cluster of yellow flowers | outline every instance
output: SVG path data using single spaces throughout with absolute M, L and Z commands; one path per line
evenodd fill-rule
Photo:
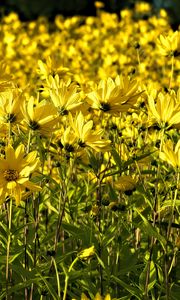
M 87 163 L 89 151 L 110 153 L 113 146 L 125 161 L 132 156 L 127 143 L 137 141 L 137 148 L 141 150 L 141 145 L 151 145 L 161 138 L 158 131 L 150 129 L 157 125 L 161 131 L 179 132 L 180 124 L 180 91 L 178 87 L 180 79 L 178 72 L 180 65 L 180 35 L 178 31 L 174 32 L 169 28 L 167 16 L 163 10 L 158 18 L 150 15 L 148 21 L 138 20 L 134 23 L 131 11 L 125 9 L 121 14 L 121 21 L 118 21 L 117 16 L 100 11 L 98 17 L 74 17 L 65 19 L 61 16 L 57 16 L 54 24 L 50 24 L 44 18 L 26 23 L 21 22 L 16 14 L 12 13 L 1 20 L 1 40 L 0 45 L 2 62 L 0 66 L 0 120 L 1 142 L 5 147 L 5 151 L 1 154 L 0 173 L 0 190 L 1 204 L 9 196 L 13 196 L 16 200 L 16 205 L 20 203 L 22 191 L 30 190 L 41 190 L 38 186 L 32 183 L 29 179 L 35 171 L 43 169 L 48 163 L 42 167 L 35 151 L 29 153 L 30 149 L 35 148 L 34 138 L 41 137 L 44 147 L 48 147 L 59 162 L 62 151 Z M 180 142 L 174 146 L 171 139 L 166 143 L 162 142 L 160 150 L 160 158 L 168 162 L 174 167 L 180 167 Z M 112 136 L 109 131 L 114 128 L 126 141 L 119 143 L 116 135 Z M 143 9 L 150 10 L 150 6 L 143 4 L 136 7 L 137 12 Z M 125 174 L 126 181 L 122 177 L 116 187 L 121 187 L 128 179 Z M 23 139 L 28 142 L 26 148 L 22 143 Z M 114 165 L 114 160 L 107 155 L 106 161 L 110 159 Z M 131 184 L 133 179 L 129 178 Z
M 139 184 L 145 189 L 154 185 L 154 173 L 157 180 L 157 190 L 169 185 L 172 177 L 176 184 L 176 190 L 172 206 L 174 210 L 179 186 L 180 154 L 180 141 L 179 137 L 180 123 L 180 31 L 173 32 L 169 25 L 166 13 L 162 10 L 158 16 L 152 15 L 150 5 L 146 3 L 137 3 L 134 14 L 128 9 L 122 11 L 120 21 L 117 15 L 104 12 L 101 3 L 97 3 L 97 17 L 83 17 L 77 16 L 70 18 L 57 16 L 54 23 L 50 23 L 41 16 L 37 21 L 21 22 L 15 12 L 3 17 L 0 24 L 0 146 L 0 209 L 6 209 L 6 202 L 13 199 L 17 206 L 24 205 L 23 200 L 32 199 L 33 192 L 41 192 L 43 200 L 42 207 L 48 208 L 49 212 L 59 215 L 62 209 L 62 217 L 71 218 L 66 211 L 67 200 L 73 197 L 74 190 L 79 191 L 84 186 L 82 192 L 91 197 L 92 203 L 88 213 L 96 217 L 101 210 L 102 203 L 107 201 L 107 209 L 116 211 L 117 206 L 128 203 L 128 197 Z M 87 259 L 96 253 L 94 246 L 80 252 L 77 259 Z M 154 203 L 151 207 L 159 217 L 164 205 Z M 94 296 L 96 300 L 111 300 L 110 294 L 106 294 L 105 298 L 98 293 Z M 57 232 L 55 240 L 55 251 L 58 243 L 59 227 L 62 220 L 58 220 Z M 76 210 L 86 216 L 85 205 Z M 149 20 L 137 18 L 145 12 Z M 82 293 L 81 300 L 89 300 L 86 295 Z M 166 175 L 164 179 L 160 178 L 161 172 Z

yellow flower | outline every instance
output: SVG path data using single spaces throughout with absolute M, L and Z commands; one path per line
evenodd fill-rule
M 38 63 L 39 69 L 37 70 L 39 75 L 40 75 L 42 79 L 47 78 L 48 78 L 49 75 L 51 75 L 53 76 L 57 74 L 62 78 L 65 76 L 70 74 L 70 72 L 69 68 L 62 66 L 61 62 L 55 57 L 48 57 L 45 64 L 42 60 L 38 60 Z
M 78 255 L 79 258 L 82 259 L 86 259 L 94 255 L 95 251 L 95 247 L 93 246 L 90 247 L 85 249 L 81 251 Z
M 102 138 L 103 131 L 102 129 L 96 130 L 93 131 L 93 121 L 91 120 L 86 122 L 84 117 L 82 113 L 81 112 L 76 116 L 74 120 L 71 114 L 69 117 L 70 117 L 70 124 L 72 128 L 74 131 L 79 147 L 83 148 L 87 147 L 86 146 L 91 148 L 98 152 L 101 151 L 105 151 L 109 150 L 109 146 L 111 142 L 110 140 L 106 140 Z
M 71 110 L 71 112 L 75 110 L 76 111 L 83 104 L 80 100 L 80 93 L 77 92 L 77 87 L 74 83 L 70 83 L 70 81 L 66 82 L 63 80 L 59 80 L 59 76 L 57 74 L 54 79 L 52 76 L 49 80 L 50 84 L 49 91 L 50 97 L 59 114 L 62 115 L 67 115 Z
M 105 6 L 103 2 L 99 1 L 95 1 L 95 3 L 94 4 L 97 9 L 104 8 L 104 6 Z
M 74 152 L 75 150 L 76 145 L 75 144 L 76 140 L 76 136 L 75 136 L 73 131 L 72 133 L 72 128 L 70 127 L 68 127 L 64 132 L 61 138 L 61 143 L 63 147 L 65 150 L 66 151 L 70 153 L 70 152 Z
M 0 94 L 0 122 L 3 123 L 18 124 L 22 121 L 23 117 L 21 110 L 21 109 L 23 102 L 22 95 L 16 90 L 9 90 L 6 92 L 4 92 Z
M 12 77 L 11 75 L 7 74 L 6 70 L 6 66 L 5 63 L 1 62 L 0 65 L 0 92 L 3 92 L 8 90 L 9 89 L 15 88 L 14 87 L 14 83 L 13 85 Z
M 22 197 L 22 192 L 27 188 L 33 191 L 39 191 L 42 189 L 30 181 L 29 180 L 30 175 L 36 170 L 39 164 L 39 160 L 36 157 L 38 152 L 34 151 L 25 156 L 25 152 L 24 145 L 19 145 L 15 151 L 12 146 L 8 145 L 5 150 L 5 158 L 0 158 L 0 203 L 2 204 L 5 200 L 7 196 L 13 197 L 16 201 L 16 205 L 19 205 Z
M 119 190 L 124 192 L 125 191 L 130 191 L 134 189 L 136 185 L 136 180 L 131 177 L 132 176 L 123 175 L 123 177 L 122 175 L 116 183 L 115 182 L 115 187 Z
M 122 76 L 117 76 L 115 80 L 109 78 L 105 80 L 101 80 L 99 84 L 95 88 L 95 90 L 87 94 L 87 100 L 91 107 L 113 115 L 118 116 L 120 112 L 126 112 L 129 108 L 133 108 L 133 106 L 136 102 L 139 97 L 143 92 L 138 92 L 138 84 L 136 80 L 131 80 L 127 77 L 123 78 Z
M 179 31 L 175 31 L 175 32 L 168 36 L 160 35 L 159 39 L 157 40 L 157 44 L 160 54 L 164 56 L 173 56 L 175 57 L 180 55 L 180 33 Z
M 81 300 L 89 300 L 89 299 L 83 292 L 81 295 Z
M 180 139 L 177 143 L 175 147 L 174 146 L 173 142 L 170 140 L 168 140 L 163 146 L 162 150 L 159 155 L 161 159 L 172 165 L 174 168 L 179 167 L 180 167 Z
M 162 127 L 166 127 L 167 128 L 173 126 L 171 125 L 176 125 L 180 123 L 180 103 L 177 102 L 173 94 L 163 94 L 161 91 L 158 95 L 156 102 L 152 95 L 151 94 L 148 98 L 148 108 L 150 116 L 150 118 L 156 122 Z
M 26 128 L 26 129 L 30 129 L 35 132 L 38 132 L 44 136 L 47 136 L 51 134 L 56 128 L 56 126 L 58 122 L 58 117 L 56 113 L 56 111 L 53 105 L 48 103 L 45 101 L 38 102 L 36 105 L 36 100 L 32 97 L 29 98 L 28 103 L 24 102 L 22 109 L 22 113 L 24 117 L 24 121 Z
M 100 294 L 99 292 L 95 295 L 94 300 L 103 300 L 103 298 Z

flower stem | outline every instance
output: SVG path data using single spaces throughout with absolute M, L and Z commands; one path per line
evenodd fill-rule
M 8 294 L 9 277 L 9 257 L 10 251 L 11 237 L 11 233 L 12 217 L 12 199 L 10 199 L 9 208 L 9 224 L 8 228 L 9 230 L 7 243 L 7 247 L 6 264 L 6 299 L 9 299 Z
M 63 300 L 66 300 L 67 292 L 69 278 L 69 274 L 71 271 L 73 267 L 78 260 L 80 258 L 76 257 L 71 264 L 68 270 L 68 272 L 64 270 L 66 269 L 64 267 L 63 269 L 65 273 L 65 284 L 64 289 Z

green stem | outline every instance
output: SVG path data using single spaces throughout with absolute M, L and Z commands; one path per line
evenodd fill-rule
M 57 265 L 55 260 L 53 256 L 52 258 L 52 262 L 53 262 L 56 274 L 57 283 L 58 293 L 59 300 L 61 299 L 61 294 L 60 279 L 59 277 Z
M 10 251 L 11 237 L 11 233 L 12 217 L 12 199 L 10 199 L 9 208 L 9 227 L 8 225 L 9 231 L 8 236 L 7 247 L 6 264 L 6 299 L 9 299 L 8 293 L 9 277 L 9 257 Z
M 79 259 L 77 256 L 71 264 L 68 270 L 68 272 L 66 272 L 66 271 L 63 266 L 63 269 L 65 273 L 65 284 L 64 289 L 63 300 L 66 300 L 68 285 L 69 278 L 69 274 L 71 271 L 73 267 L 78 260 Z

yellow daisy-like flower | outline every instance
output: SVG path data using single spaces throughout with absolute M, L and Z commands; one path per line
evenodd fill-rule
M 49 81 L 50 85 L 49 90 L 50 97 L 60 116 L 61 115 L 67 115 L 70 111 L 72 112 L 77 110 L 82 104 L 81 100 L 80 93 L 77 92 L 77 87 L 74 83 L 66 82 L 63 80 L 59 80 L 59 76 L 57 75 L 56 74 L 55 78 L 50 77 Z
M 157 40 L 157 44 L 160 54 L 164 56 L 173 56 L 175 57 L 180 55 L 180 33 L 179 31 L 175 31 L 175 32 L 168 36 L 160 35 L 159 39 Z
M 74 152 L 76 147 L 75 145 L 76 141 L 76 137 L 71 127 L 68 127 L 64 132 L 62 136 L 60 142 L 61 140 L 62 147 L 63 145 L 64 150 L 70 153 L 70 152 Z
M 16 124 L 20 124 L 21 120 L 22 122 L 23 116 L 21 110 L 22 105 L 23 103 L 22 94 L 21 94 L 16 90 L 9 90 L 0 94 L 0 123 L 4 124 L 5 123 L 9 123 L 13 125 Z
M 30 175 L 36 170 L 39 164 L 39 160 L 37 158 L 37 153 L 38 152 L 34 151 L 25 156 L 25 150 L 24 145 L 19 145 L 15 151 L 12 146 L 8 145 L 5 150 L 5 158 L 0 158 L 0 205 L 4 202 L 7 196 L 13 197 L 16 201 L 16 205 L 19 205 L 22 197 L 22 192 L 27 188 L 33 191 L 40 191 L 42 188 L 29 181 Z
M 136 80 L 131 80 L 127 77 L 123 78 L 122 76 L 117 76 L 115 80 L 109 78 L 105 80 L 101 80 L 99 84 L 95 88 L 95 90 L 87 94 L 87 100 L 89 104 L 90 104 L 92 108 L 97 109 L 115 116 L 118 116 L 120 112 L 127 112 L 129 108 L 133 108 L 133 106 L 136 102 L 139 97 L 142 93 L 138 91 L 139 86 Z
M 6 68 L 6 67 L 5 63 L 1 62 L 0 65 L 0 92 L 3 92 L 8 90 L 14 88 L 14 85 L 12 80 L 12 76 L 8 74 L 7 75 Z
M 68 116 L 70 117 L 70 124 L 76 136 L 78 145 L 82 148 L 89 147 L 93 149 L 98 152 L 102 151 L 106 151 L 109 150 L 109 145 L 110 147 L 111 141 L 110 140 L 106 140 L 102 138 L 103 133 L 102 129 L 92 131 L 93 125 L 93 121 L 91 120 L 86 122 L 84 117 L 82 113 L 81 112 L 73 119 L 72 115 Z
M 70 75 L 70 71 L 69 68 L 63 66 L 61 62 L 57 58 L 53 57 L 48 57 L 45 64 L 42 60 L 38 60 L 38 64 L 39 68 L 37 71 L 41 77 L 43 79 L 47 79 L 49 75 L 53 75 L 53 76 L 57 74 L 62 78 L 67 75 Z
M 97 9 L 104 8 L 104 6 L 105 6 L 103 2 L 99 1 L 95 1 L 95 3 L 94 4 Z
M 94 300 L 104 300 L 102 299 L 107 300 L 111 300 L 111 297 L 109 293 L 107 294 L 106 295 L 104 298 L 101 296 L 99 292 L 95 294 L 97 295 L 94 296 Z M 89 300 L 89 299 L 83 292 L 81 295 L 81 300 Z M 71 299 L 74 300 L 76 299 Z
M 130 191 L 134 189 L 136 185 L 137 181 L 130 176 L 126 175 L 122 175 L 124 176 L 121 176 L 115 184 L 115 187 L 120 191 L 124 191 L 122 192 L 129 191 Z
M 167 128 L 173 125 L 178 125 L 180 122 L 180 103 L 177 102 L 173 94 L 167 94 L 159 93 L 156 101 L 156 103 L 154 97 L 150 95 L 148 98 L 148 108 L 150 116 L 150 117 L 153 121 L 158 123 L 161 127 L 165 127 Z
M 95 247 L 93 246 L 90 247 L 85 249 L 81 251 L 78 255 L 79 258 L 82 259 L 86 259 L 94 255 L 95 251 Z
M 180 139 L 177 143 L 175 147 L 174 146 L 173 142 L 170 140 L 168 140 L 163 146 L 162 150 L 159 155 L 161 159 L 165 161 L 171 165 L 175 168 L 179 167 L 180 169 Z
M 56 113 L 56 111 L 53 105 L 44 101 L 42 101 L 38 103 L 35 102 L 37 102 L 32 96 L 28 101 L 28 103 L 24 102 L 22 109 L 22 113 L 24 117 L 24 122 L 26 129 L 30 129 L 35 132 L 39 132 L 41 135 L 46 136 L 50 135 L 56 128 L 56 127 L 58 123 L 58 117 Z

